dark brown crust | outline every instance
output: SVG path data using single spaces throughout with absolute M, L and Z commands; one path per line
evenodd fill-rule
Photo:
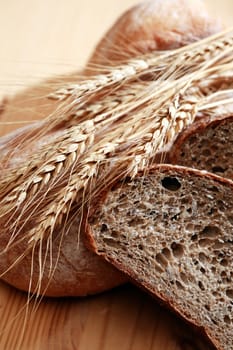
M 106 260 L 111 263 L 117 268 L 129 276 L 133 283 L 134 283 L 151 294 L 155 298 L 160 302 L 180 316 L 182 316 L 187 322 L 192 324 L 196 328 L 212 343 L 215 349 L 222 350 L 221 346 L 216 340 L 211 338 L 209 330 L 202 327 L 195 323 L 195 321 L 191 319 L 186 315 L 184 310 L 182 314 L 173 304 L 172 301 L 167 299 L 162 295 L 157 292 L 156 289 L 152 289 L 147 283 L 141 281 L 140 277 L 130 271 L 127 267 L 120 264 L 108 257 L 103 253 L 99 252 L 94 238 L 92 234 L 91 226 L 88 223 L 88 219 L 94 212 L 96 208 L 97 202 L 99 207 L 105 200 L 108 192 L 111 188 L 103 191 L 98 197 L 98 201 L 95 202 L 95 207 L 90 207 L 85 219 L 85 223 L 86 241 L 87 247 Z M 214 174 L 199 170 L 175 165 L 162 164 L 152 167 L 148 172 L 148 174 L 152 174 L 158 171 L 166 172 L 170 170 L 173 170 L 179 174 L 184 175 L 184 176 L 193 174 L 202 177 L 208 178 L 220 184 L 229 186 L 233 192 L 233 181 L 226 179 Z M 114 186 L 119 186 L 123 183 L 118 181 Z M 142 173 L 138 176 L 146 174 Z
M 36 248 L 34 256 L 41 254 L 42 260 L 45 261 L 41 283 L 40 293 L 49 297 L 80 297 L 100 293 L 127 282 L 126 276 L 92 252 L 87 250 L 83 242 L 83 234 L 81 231 L 78 242 L 79 219 L 77 218 L 63 237 L 62 228 L 56 230 L 54 234 L 56 237 L 53 242 L 52 253 L 52 260 L 46 259 L 46 245 L 42 247 L 41 253 L 38 253 L 39 248 Z M 29 284 L 31 287 L 31 292 L 36 294 L 38 287 L 38 277 L 40 274 L 40 267 L 36 257 L 33 262 L 33 273 L 31 272 L 32 260 L 32 254 L 29 252 L 19 264 L 14 265 L 16 258 L 22 254 L 24 247 L 21 242 L 19 245 L 15 244 L 13 248 L 8 250 L 6 254 L 1 253 L 0 260 L 0 269 L 1 279 L 20 290 L 28 292 Z M 1 244 L 4 249 L 9 239 L 6 235 L 5 237 L 1 237 Z M 7 275 L 5 272 L 8 267 L 13 267 L 8 270 Z M 56 259 L 59 253 L 59 260 Z
M 183 144 L 187 142 L 187 140 L 195 134 L 202 133 L 207 128 L 215 128 L 219 126 L 221 123 L 221 125 L 225 124 L 229 122 L 233 122 L 233 115 L 227 115 L 229 116 L 216 117 L 212 120 L 209 116 L 203 117 L 198 121 L 192 124 L 179 134 L 176 140 L 167 155 L 167 161 L 172 164 L 179 164 L 180 151 Z

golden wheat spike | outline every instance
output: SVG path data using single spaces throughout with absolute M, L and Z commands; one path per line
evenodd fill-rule
M 50 94 L 47 98 L 57 99 L 61 101 L 71 96 L 75 97 L 78 101 L 88 94 L 99 92 L 102 89 L 111 88 L 112 85 L 123 83 L 136 78 L 140 75 L 149 72 L 154 74 L 154 79 L 156 79 L 156 75 L 164 74 L 168 69 L 172 62 L 176 61 L 176 70 L 185 69 L 187 65 L 192 65 L 195 70 L 195 65 L 201 63 L 204 65 L 209 61 L 228 49 L 232 50 L 233 40 L 233 29 L 231 28 L 226 31 L 202 40 L 190 45 L 187 51 L 187 46 L 179 49 L 162 52 L 156 51 L 142 56 L 136 59 L 130 59 L 122 65 L 113 68 L 109 68 L 109 73 L 98 75 L 91 79 L 75 84 L 68 84 L 64 87 Z
M 1 217 L 6 225 L 11 221 L 12 235 L 12 243 L 29 226 L 24 239 L 33 246 L 52 233 L 55 227 L 68 217 L 73 204 L 78 202 L 78 207 L 82 206 L 83 192 L 89 191 L 90 184 L 95 183 L 95 190 L 102 186 L 102 172 L 107 183 L 120 176 L 128 175 L 133 176 L 140 170 L 145 170 L 157 151 L 173 140 L 176 135 L 186 126 L 192 122 L 199 111 L 205 113 L 221 104 L 232 103 L 233 51 L 232 30 L 177 50 L 151 54 L 137 60 L 129 61 L 123 66 L 121 74 L 114 68 L 100 79 L 96 75 L 91 86 L 89 81 L 83 82 L 68 94 L 67 106 L 63 102 L 60 110 L 43 122 L 52 128 L 64 121 L 67 128 L 56 138 L 41 148 L 39 153 L 16 170 L 8 170 L 8 174 L 3 174 L 0 180 L 0 194 Z M 126 67 L 134 67 L 130 74 Z

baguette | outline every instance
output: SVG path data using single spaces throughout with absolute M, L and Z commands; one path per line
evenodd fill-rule
M 233 239 L 233 182 L 213 174 L 184 167 L 168 165 L 159 165 L 133 179 L 127 179 L 114 185 L 110 191 L 105 191 L 90 205 L 86 227 L 87 243 L 91 249 L 125 273 L 136 283 L 195 326 L 204 331 L 215 347 L 222 350 L 233 350 L 233 307 L 232 303 L 233 293 L 232 277 L 233 273 L 232 245 Z
M 0 248 L 0 274 L 5 281 L 21 289 L 28 291 L 29 287 L 31 292 L 50 296 L 73 295 L 84 295 L 99 292 L 124 282 L 127 278 L 88 251 L 83 245 L 82 234 L 78 237 L 80 217 L 74 221 L 70 230 L 64 225 L 72 219 L 72 212 L 67 214 L 60 226 L 54 228 L 50 240 L 46 239 L 47 230 L 40 232 L 42 237 L 39 241 L 38 246 L 33 250 L 27 245 L 26 234 L 30 231 L 38 218 L 47 217 L 44 213 L 46 202 L 51 199 L 42 192 L 37 193 L 37 203 L 41 206 L 35 210 L 36 207 L 29 198 L 23 218 L 19 212 L 20 220 L 20 232 L 15 232 L 16 225 L 12 227 L 12 222 L 19 223 L 13 207 L 14 214 L 5 219 L 0 216 L 1 233 Z M 125 14 L 110 30 L 97 48 L 88 65 L 101 66 L 108 70 L 108 66 L 116 64 L 123 60 L 158 49 L 162 50 L 179 47 L 220 31 L 220 25 L 209 17 L 205 10 L 201 1 L 168 0 L 164 1 L 156 0 L 140 4 Z M 80 122 L 67 119 L 72 117 L 64 113 L 62 122 L 54 129 L 43 121 L 36 123 L 0 140 L 1 166 L 1 177 L 4 184 L 0 189 L 1 194 L 6 187 L 5 178 L 17 172 L 20 167 L 27 166 L 36 153 L 39 161 L 47 155 L 44 146 L 54 149 L 54 143 L 61 133 L 66 134 L 68 122 L 75 124 Z M 1 116 L 3 120 L 13 120 L 17 119 L 30 120 L 43 118 L 49 115 L 58 118 L 61 90 L 56 96 L 51 93 L 63 86 L 66 95 L 62 104 L 64 111 L 68 111 L 73 101 L 69 93 L 69 83 L 77 82 L 79 74 L 75 74 L 47 82 L 20 94 L 14 98 L 7 101 Z M 10 191 L 18 179 L 16 175 L 7 185 Z M 14 237 L 20 239 L 9 249 L 9 243 Z M 86 69 L 85 74 L 95 74 L 94 69 Z M 52 184 L 62 180 L 59 174 Z M 56 193 L 55 188 L 52 194 L 53 199 Z M 114 53 L 116 47 L 117 57 Z M 47 185 L 46 192 L 50 189 Z M 95 98 L 99 101 L 99 95 Z
M 205 117 L 200 120 L 189 127 L 180 134 L 172 146 L 170 152 L 168 152 L 168 163 L 175 164 L 206 170 L 227 178 L 233 179 L 233 160 L 232 156 L 233 150 L 232 151 L 233 143 L 233 114 L 226 117 L 220 117 L 212 119 L 209 117 Z

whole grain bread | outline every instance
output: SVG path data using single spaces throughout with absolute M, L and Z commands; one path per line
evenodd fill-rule
M 2 280 L 21 290 L 30 292 L 36 295 L 44 295 L 52 297 L 73 296 L 84 296 L 99 293 L 117 286 L 126 282 L 128 278 L 118 270 L 95 254 L 87 249 L 84 244 L 83 235 L 79 236 L 77 233 L 80 225 L 78 217 L 72 224 L 69 232 L 63 232 L 61 227 L 56 233 L 51 246 L 51 254 L 48 254 L 46 240 L 44 243 L 40 252 L 39 245 L 34 253 L 30 252 L 25 255 L 22 260 L 16 263 L 16 259 L 22 255 L 24 247 L 22 243 L 16 244 L 5 253 L 1 253 L 0 258 L 0 274 L 2 274 Z M 6 241 L 1 241 L 1 247 L 8 242 Z M 41 269 L 41 262 L 43 262 L 43 269 Z
M 40 255 L 38 250 L 28 252 L 21 240 L 10 249 L 7 248 L 14 229 L 10 228 L 10 224 L 2 229 L 2 218 L 0 217 L 1 234 L 0 247 L 0 274 L 3 279 L 18 288 L 28 291 L 29 283 L 32 291 L 52 296 L 69 295 L 85 295 L 108 289 L 127 280 L 124 276 L 89 251 L 84 247 L 82 235 L 78 237 L 79 225 L 79 219 L 73 222 L 70 232 L 64 232 L 63 225 L 55 231 L 51 243 L 52 261 L 47 257 L 45 245 L 49 243 L 44 240 Z M 121 18 L 108 32 L 105 39 L 101 40 L 90 61 L 91 69 L 88 74 L 95 73 L 93 67 L 102 67 L 106 68 L 123 60 L 157 49 L 165 50 L 179 47 L 220 31 L 221 26 L 207 14 L 201 1 L 169 0 L 164 1 L 154 0 L 139 4 L 124 14 Z M 56 112 L 59 105 L 59 100 L 51 99 L 51 94 L 58 89 L 67 87 L 67 83 L 76 83 L 80 78 L 80 73 L 73 73 L 64 77 L 49 80 L 35 87 L 30 88 L 7 101 L 1 114 L 2 120 L 38 120 Z M 17 170 L 19 165 L 26 164 L 33 154 L 39 151 L 40 147 L 59 135 L 60 130 L 55 130 L 54 134 L 48 134 L 43 127 L 43 122 L 39 122 L 0 140 L 0 160 L 1 174 Z M 37 127 L 41 128 L 42 134 L 33 140 L 34 132 Z M 13 124 L 4 127 L 4 133 L 9 132 Z M 26 226 L 21 235 L 28 231 Z M 43 268 L 41 271 L 41 261 L 43 261 Z M 177 24 L 177 15 L 180 19 Z M 33 270 L 31 269 L 33 261 Z
M 233 160 L 232 156 L 233 152 L 233 116 L 232 114 L 226 117 L 217 117 L 213 119 L 206 116 L 185 129 L 177 138 L 167 155 L 168 162 L 172 164 L 177 164 L 194 168 L 206 170 L 227 178 L 233 179 Z
M 233 286 L 232 282 L 233 270 L 232 248 L 233 240 L 233 182 L 213 174 L 184 167 L 168 165 L 159 165 L 133 179 L 126 179 L 114 185 L 110 191 L 105 191 L 93 203 L 89 210 L 88 222 L 86 229 L 88 244 L 91 249 L 125 273 L 136 283 L 201 330 L 206 334 L 217 349 L 228 350 L 233 349 Z

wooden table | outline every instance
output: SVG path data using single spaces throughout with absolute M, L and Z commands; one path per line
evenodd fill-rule
M 192 334 L 185 324 L 135 287 L 128 285 L 97 296 L 81 299 L 64 299 L 54 300 L 48 299 L 41 301 L 38 308 L 32 315 L 26 327 L 24 338 L 21 338 L 24 322 L 27 295 L 16 290 L 0 282 L 0 350 L 69 350 L 73 349 L 82 350 L 171 350 L 192 349 L 190 341 Z M 117 1 L 113 0 L 86 1 L 76 0 L 22 0 L 17 2 L 13 0 L 8 0 L 0 3 L 0 97 L 14 93 L 25 87 L 54 74 L 66 73 L 83 66 L 92 49 L 97 41 L 119 15 L 127 8 L 136 2 L 136 0 Z M 231 0 L 208 0 L 208 5 L 211 11 L 216 13 L 230 25 L 233 12 L 233 5 Z M 0 124 L 2 134 L 10 128 Z M 18 124 L 14 124 L 10 127 L 15 128 Z M 33 308 L 32 302 L 29 309 Z

